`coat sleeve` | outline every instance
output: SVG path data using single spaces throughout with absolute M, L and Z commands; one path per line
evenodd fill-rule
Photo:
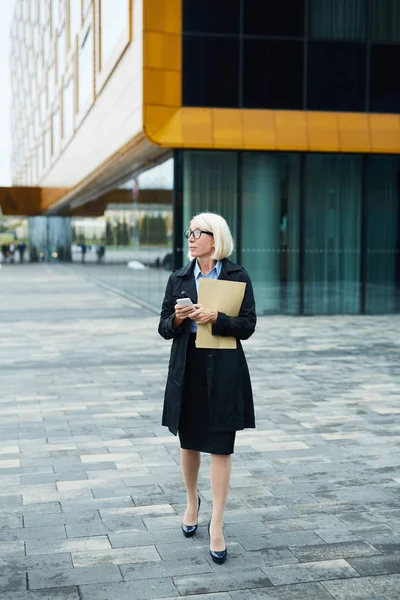
M 246 283 L 246 289 L 238 317 L 232 317 L 220 312 L 218 314 L 217 322 L 212 326 L 212 335 L 234 337 L 238 339 L 245 340 L 249 338 L 254 333 L 257 319 L 256 315 L 254 295 L 251 281 L 247 272 L 243 270 L 243 274 L 240 279 Z
M 176 330 L 172 325 L 175 315 L 175 302 L 173 292 L 173 274 L 171 274 L 167 284 L 164 299 L 162 305 L 160 319 L 158 329 L 159 334 L 165 339 L 168 340 L 178 337 L 183 331 L 184 327 L 183 322 Z

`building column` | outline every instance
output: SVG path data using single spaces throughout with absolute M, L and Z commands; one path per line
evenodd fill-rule
M 53 261 L 71 262 L 71 250 L 72 236 L 71 217 L 49 216 L 39 216 L 37 217 L 29 217 L 28 221 L 29 227 L 29 240 L 30 262 L 47 262 Z

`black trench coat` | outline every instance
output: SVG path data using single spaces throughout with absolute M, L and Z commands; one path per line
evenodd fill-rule
M 240 340 L 246 340 L 254 333 L 256 323 L 255 304 L 251 281 L 248 274 L 243 268 L 224 258 L 219 279 L 246 283 L 246 289 L 240 312 L 238 317 L 230 317 L 222 313 L 218 313 L 218 318 L 213 327 L 213 334 L 220 336 L 234 336 L 238 339 L 236 350 L 209 350 L 207 364 L 208 397 L 210 413 L 210 426 L 212 432 L 233 431 L 255 427 L 253 396 L 248 368 Z M 182 404 L 186 357 L 191 322 L 188 318 L 175 330 L 172 325 L 174 318 L 174 307 L 178 298 L 188 297 L 197 304 L 197 292 L 193 272 L 195 264 L 194 260 L 186 266 L 172 273 L 168 281 L 162 306 L 158 332 L 166 340 L 173 339 L 170 358 L 165 392 L 162 425 L 167 426 L 173 434 L 177 434 Z

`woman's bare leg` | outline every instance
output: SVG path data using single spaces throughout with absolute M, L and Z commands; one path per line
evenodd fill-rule
M 198 521 L 198 477 L 201 460 L 200 456 L 200 452 L 192 450 L 181 449 L 181 462 L 185 485 L 187 493 L 187 507 L 183 517 L 183 523 L 186 525 L 196 525 Z
M 228 492 L 231 470 L 231 455 L 217 455 L 213 454 L 211 457 L 210 474 L 211 488 L 213 500 L 213 505 L 212 518 L 210 530 L 210 549 L 217 552 L 225 550 L 225 542 L 222 529 L 223 525 L 223 515 Z

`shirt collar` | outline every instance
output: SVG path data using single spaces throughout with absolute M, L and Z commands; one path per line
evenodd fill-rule
M 203 275 L 198 264 L 197 260 L 196 260 L 193 273 L 196 280 L 199 276 L 205 277 L 209 277 L 213 271 L 215 271 L 217 275 L 217 279 L 219 277 L 222 269 L 222 262 L 219 260 L 207 276 Z

